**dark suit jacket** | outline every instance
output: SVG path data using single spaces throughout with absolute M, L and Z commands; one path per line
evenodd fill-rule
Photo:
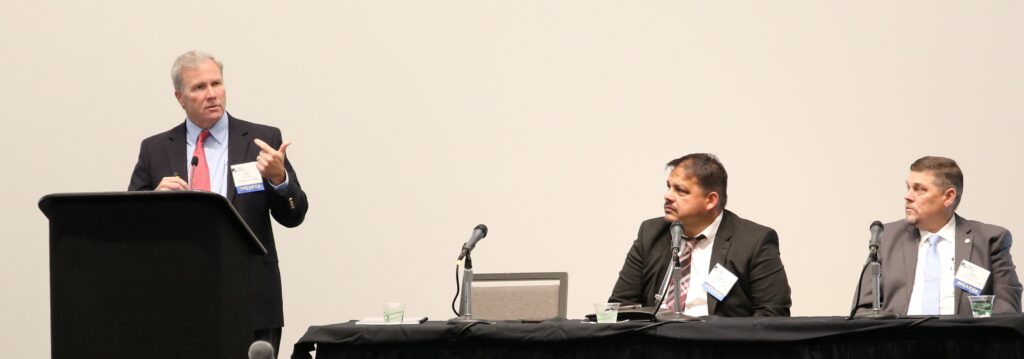
M 710 315 L 742 317 L 749 316 L 790 316 L 791 292 L 780 256 L 777 233 L 772 229 L 741 218 L 726 209 L 712 247 L 710 268 L 719 263 L 739 278 L 721 303 L 708 293 L 708 311 Z M 671 257 L 669 223 L 661 217 L 644 221 L 640 226 L 638 235 L 625 260 L 609 301 L 627 304 L 640 304 L 644 306 L 655 306 L 657 301 L 655 297 L 663 280 Z
M 283 327 L 281 283 L 276 247 L 270 221 L 271 214 L 281 224 L 287 227 L 294 227 L 302 223 L 308 207 L 307 198 L 289 161 L 286 158 L 285 165 L 289 180 L 287 195 L 278 195 L 265 178 L 263 191 L 236 195 L 233 178 L 229 170 L 227 181 L 227 198 L 269 252 L 264 256 L 254 257 L 252 263 L 254 294 L 254 324 L 256 329 Z M 186 129 L 184 122 L 170 130 L 150 137 L 142 141 L 138 162 L 133 172 L 129 186 L 129 191 L 154 190 L 164 176 L 187 176 Z M 257 137 L 276 149 L 283 143 L 280 129 L 239 120 L 229 115 L 228 154 L 229 166 L 254 161 L 261 150 L 254 142 Z
M 966 260 L 991 272 L 981 294 L 996 295 L 992 313 L 1021 313 L 1021 302 L 1022 288 L 1017 276 L 1010 254 L 1012 239 L 1011 233 L 1001 227 L 965 219 L 955 215 L 954 268 L 957 268 L 962 260 Z M 903 220 L 894 222 L 885 224 L 878 251 L 879 261 L 882 267 L 881 278 L 882 309 L 902 316 L 907 314 L 916 275 L 917 258 L 920 241 L 920 230 Z M 871 309 L 873 300 L 873 291 L 870 273 L 866 273 L 862 278 L 861 293 L 858 303 L 858 311 Z M 970 294 L 959 289 L 955 289 L 955 315 L 971 316 L 970 302 L 967 298 Z

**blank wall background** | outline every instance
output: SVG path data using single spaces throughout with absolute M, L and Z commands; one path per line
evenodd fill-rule
M 2 178 L 6 190 L 0 234 L 6 244 L 0 258 L 2 345 L 15 358 L 49 351 L 48 223 L 35 204 L 47 193 L 124 190 L 143 138 L 177 125 L 185 116 L 174 99 L 168 71 L 175 56 L 193 48 L 211 52 L 225 63 L 229 113 L 247 120 L 278 126 L 293 143 L 288 152 L 312 204 L 305 224 L 295 229 L 276 228 L 284 280 L 286 353 L 308 326 L 378 315 L 382 302 L 406 301 L 409 312 L 440 320 L 451 317 L 454 259 L 475 224 L 486 223 L 492 232 L 473 252 L 477 272 L 569 271 L 569 315 L 578 319 L 607 297 L 641 220 L 661 215 L 666 161 L 690 152 L 716 152 L 730 171 L 729 209 L 779 231 L 797 317 L 846 314 L 872 221 L 901 219 L 906 168 L 917 158 L 930 153 L 955 158 L 966 172 L 966 191 L 959 213 L 1022 233 L 1021 141 L 1024 89 L 1024 4 L 1014 1 L 862 1 L 857 3 L 808 1 L 300 1 L 81 2 L 9 0 L 0 5 L 0 116 L 5 132 Z M 1023 249 L 1012 249 L 1020 264 Z

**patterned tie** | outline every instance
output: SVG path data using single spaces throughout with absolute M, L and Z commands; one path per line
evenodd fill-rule
M 922 314 L 927 315 L 936 315 L 940 314 L 940 296 L 941 274 L 941 265 L 937 245 L 938 241 L 942 238 L 938 235 L 933 235 L 927 238 L 929 245 L 926 253 L 924 270 L 923 275 L 922 310 Z
M 204 148 L 205 139 L 210 136 L 210 132 L 207 130 L 202 130 L 197 139 L 195 149 L 193 153 L 193 157 L 198 158 L 198 162 L 193 170 L 191 188 L 198 191 L 211 191 L 209 171 Z
M 679 297 L 680 305 L 680 310 L 685 310 L 685 304 L 690 282 L 691 264 L 691 256 L 695 243 L 707 237 L 702 234 L 693 239 L 684 237 L 684 246 L 679 254 L 680 272 L 680 293 Z M 675 286 L 670 283 L 667 295 L 669 300 L 665 309 L 674 309 L 673 295 Z

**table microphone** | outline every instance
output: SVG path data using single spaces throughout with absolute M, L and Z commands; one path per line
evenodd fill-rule
M 673 221 L 670 228 L 671 236 L 671 250 L 673 254 L 677 255 L 679 254 L 682 240 L 683 225 L 678 221 Z
M 880 245 L 880 236 L 884 229 L 883 225 L 880 221 L 876 220 L 870 226 L 870 231 L 871 235 L 869 243 L 870 257 L 871 260 L 877 260 L 877 252 Z
M 486 236 L 488 231 L 487 227 L 483 224 L 480 224 L 475 227 L 473 232 L 469 240 L 465 243 L 459 256 L 457 260 L 461 260 L 469 254 L 474 248 L 477 242 Z

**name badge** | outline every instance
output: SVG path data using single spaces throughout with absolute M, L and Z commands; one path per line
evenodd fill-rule
M 708 275 L 707 279 L 703 285 L 703 289 L 708 293 L 715 297 L 717 300 L 722 301 L 734 285 L 738 278 L 732 273 L 720 264 L 716 264 L 713 269 Z
M 236 194 L 241 194 L 253 192 L 263 191 L 264 187 L 262 177 L 258 170 L 256 161 L 233 165 L 230 168 L 231 172 L 236 188 Z
M 985 269 L 963 259 L 955 275 L 954 282 L 955 287 L 959 288 L 974 295 L 980 295 L 981 292 L 991 272 Z

